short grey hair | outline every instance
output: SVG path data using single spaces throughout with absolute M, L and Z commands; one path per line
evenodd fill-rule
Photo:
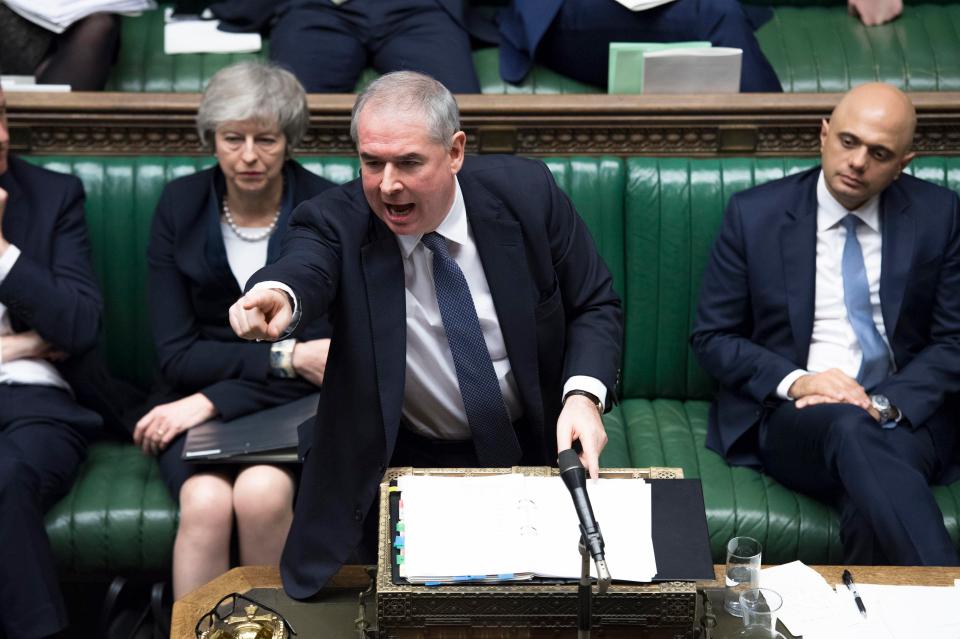
M 427 75 L 410 71 L 399 71 L 386 74 L 371 83 L 357 98 L 352 111 L 350 130 L 351 137 L 354 143 L 358 144 L 358 122 L 360 114 L 366 106 L 388 106 L 391 110 L 412 112 L 422 115 L 431 139 L 449 149 L 452 144 L 452 138 L 460 129 L 459 111 L 457 103 L 450 91 L 441 83 Z
M 292 73 L 274 64 L 255 61 L 244 61 L 223 68 L 212 76 L 203 93 L 197 116 L 197 129 L 201 142 L 212 150 L 215 130 L 226 122 L 252 120 L 276 124 L 285 136 L 288 152 L 300 143 L 308 128 L 309 114 L 304 88 Z

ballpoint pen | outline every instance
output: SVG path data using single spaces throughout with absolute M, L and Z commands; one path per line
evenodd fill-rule
M 862 599 L 857 590 L 856 585 L 850 572 L 851 571 L 845 569 L 842 576 L 843 583 L 854 596 L 854 600 L 858 608 L 861 615 L 865 618 L 868 616 Z

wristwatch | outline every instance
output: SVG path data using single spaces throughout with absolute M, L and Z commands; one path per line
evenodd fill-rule
M 890 403 L 889 399 L 885 395 L 875 394 L 870 396 L 871 403 L 873 407 L 879 414 L 881 422 L 896 421 L 900 416 L 900 411 Z
M 286 339 L 272 344 L 270 350 L 270 364 L 271 374 L 280 378 L 295 378 L 297 375 L 293 365 L 293 350 L 296 343 L 296 339 Z
M 565 404 L 568 398 L 575 395 L 583 396 L 590 400 L 594 404 L 601 415 L 603 414 L 603 406 L 599 398 L 592 393 L 579 389 L 572 389 L 563 396 L 562 404 Z

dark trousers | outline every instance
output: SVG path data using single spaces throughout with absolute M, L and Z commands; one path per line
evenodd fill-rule
M 382 73 L 400 70 L 418 71 L 434 77 L 454 93 L 479 93 L 480 87 L 472 60 L 469 34 L 434 0 L 350 0 L 339 7 L 326 0 L 317 0 L 313 2 L 293 2 L 281 15 L 271 31 L 271 56 L 274 61 L 290 69 L 310 92 L 352 92 L 364 68 L 371 66 Z
M 634 12 L 612 0 L 565 0 L 560 11 L 548 29 L 537 51 L 536 61 L 578 81 L 606 88 L 608 79 L 608 54 L 610 42 L 641 42 L 710 41 L 714 46 L 737 47 L 743 50 L 740 88 L 741 92 L 781 92 L 782 88 L 775 72 L 763 54 L 754 35 L 752 24 L 737 0 L 678 0 L 646 11 Z
M 958 565 L 958 554 L 948 534 L 930 486 L 942 470 L 943 458 L 927 426 L 882 429 L 863 409 L 847 404 L 823 404 L 797 410 L 792 402 L 784 402 L 767 416 L 759 431 L 759 452 L 766 472 L 789 488 L 838 504 L 841 514 L 841 533 L 845 563 L 899 565 Z
M 0 529 L 0 626 L 7 637 L 28 638 L 45 637 L 67 627 L 66 608 L 59 588 L 55 562 L 45 528 L 44 513 L 68 491 L 86 454 L 86 442 L 81 432 L 98 428 L 102 420 L 98 415 L 77 405 L 67 392 L 53 387 L 0 384 Z

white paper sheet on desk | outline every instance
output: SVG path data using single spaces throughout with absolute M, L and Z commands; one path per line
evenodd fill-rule
M 867 612 L 866 621 L 858 614 L 853 615 L 854 622 L 847 627 L 843 637 L 877 637 L 895 639 L 913 639 L 921 637 L 960 638 L 960 594 L 955 587 L 906 586 L 858 584 L 858 589 Z M 842 610 L 857 611 L 853 596 L 842 584 L 836 587 Z M 835 634 L 805 636 L 804 639 L 818 639 L 822 636 L 840 636 Z
M 760 574 L 760 585 L 778 592 L 784 601 L 778 617 L 793 635 L 806 637 L 809 628 L 818 626 L 821 620 L 835 618 L 840 612 L 839 603 L 833 590 L 820 574 L 799 560 L 785 564 L 763 569 Z

